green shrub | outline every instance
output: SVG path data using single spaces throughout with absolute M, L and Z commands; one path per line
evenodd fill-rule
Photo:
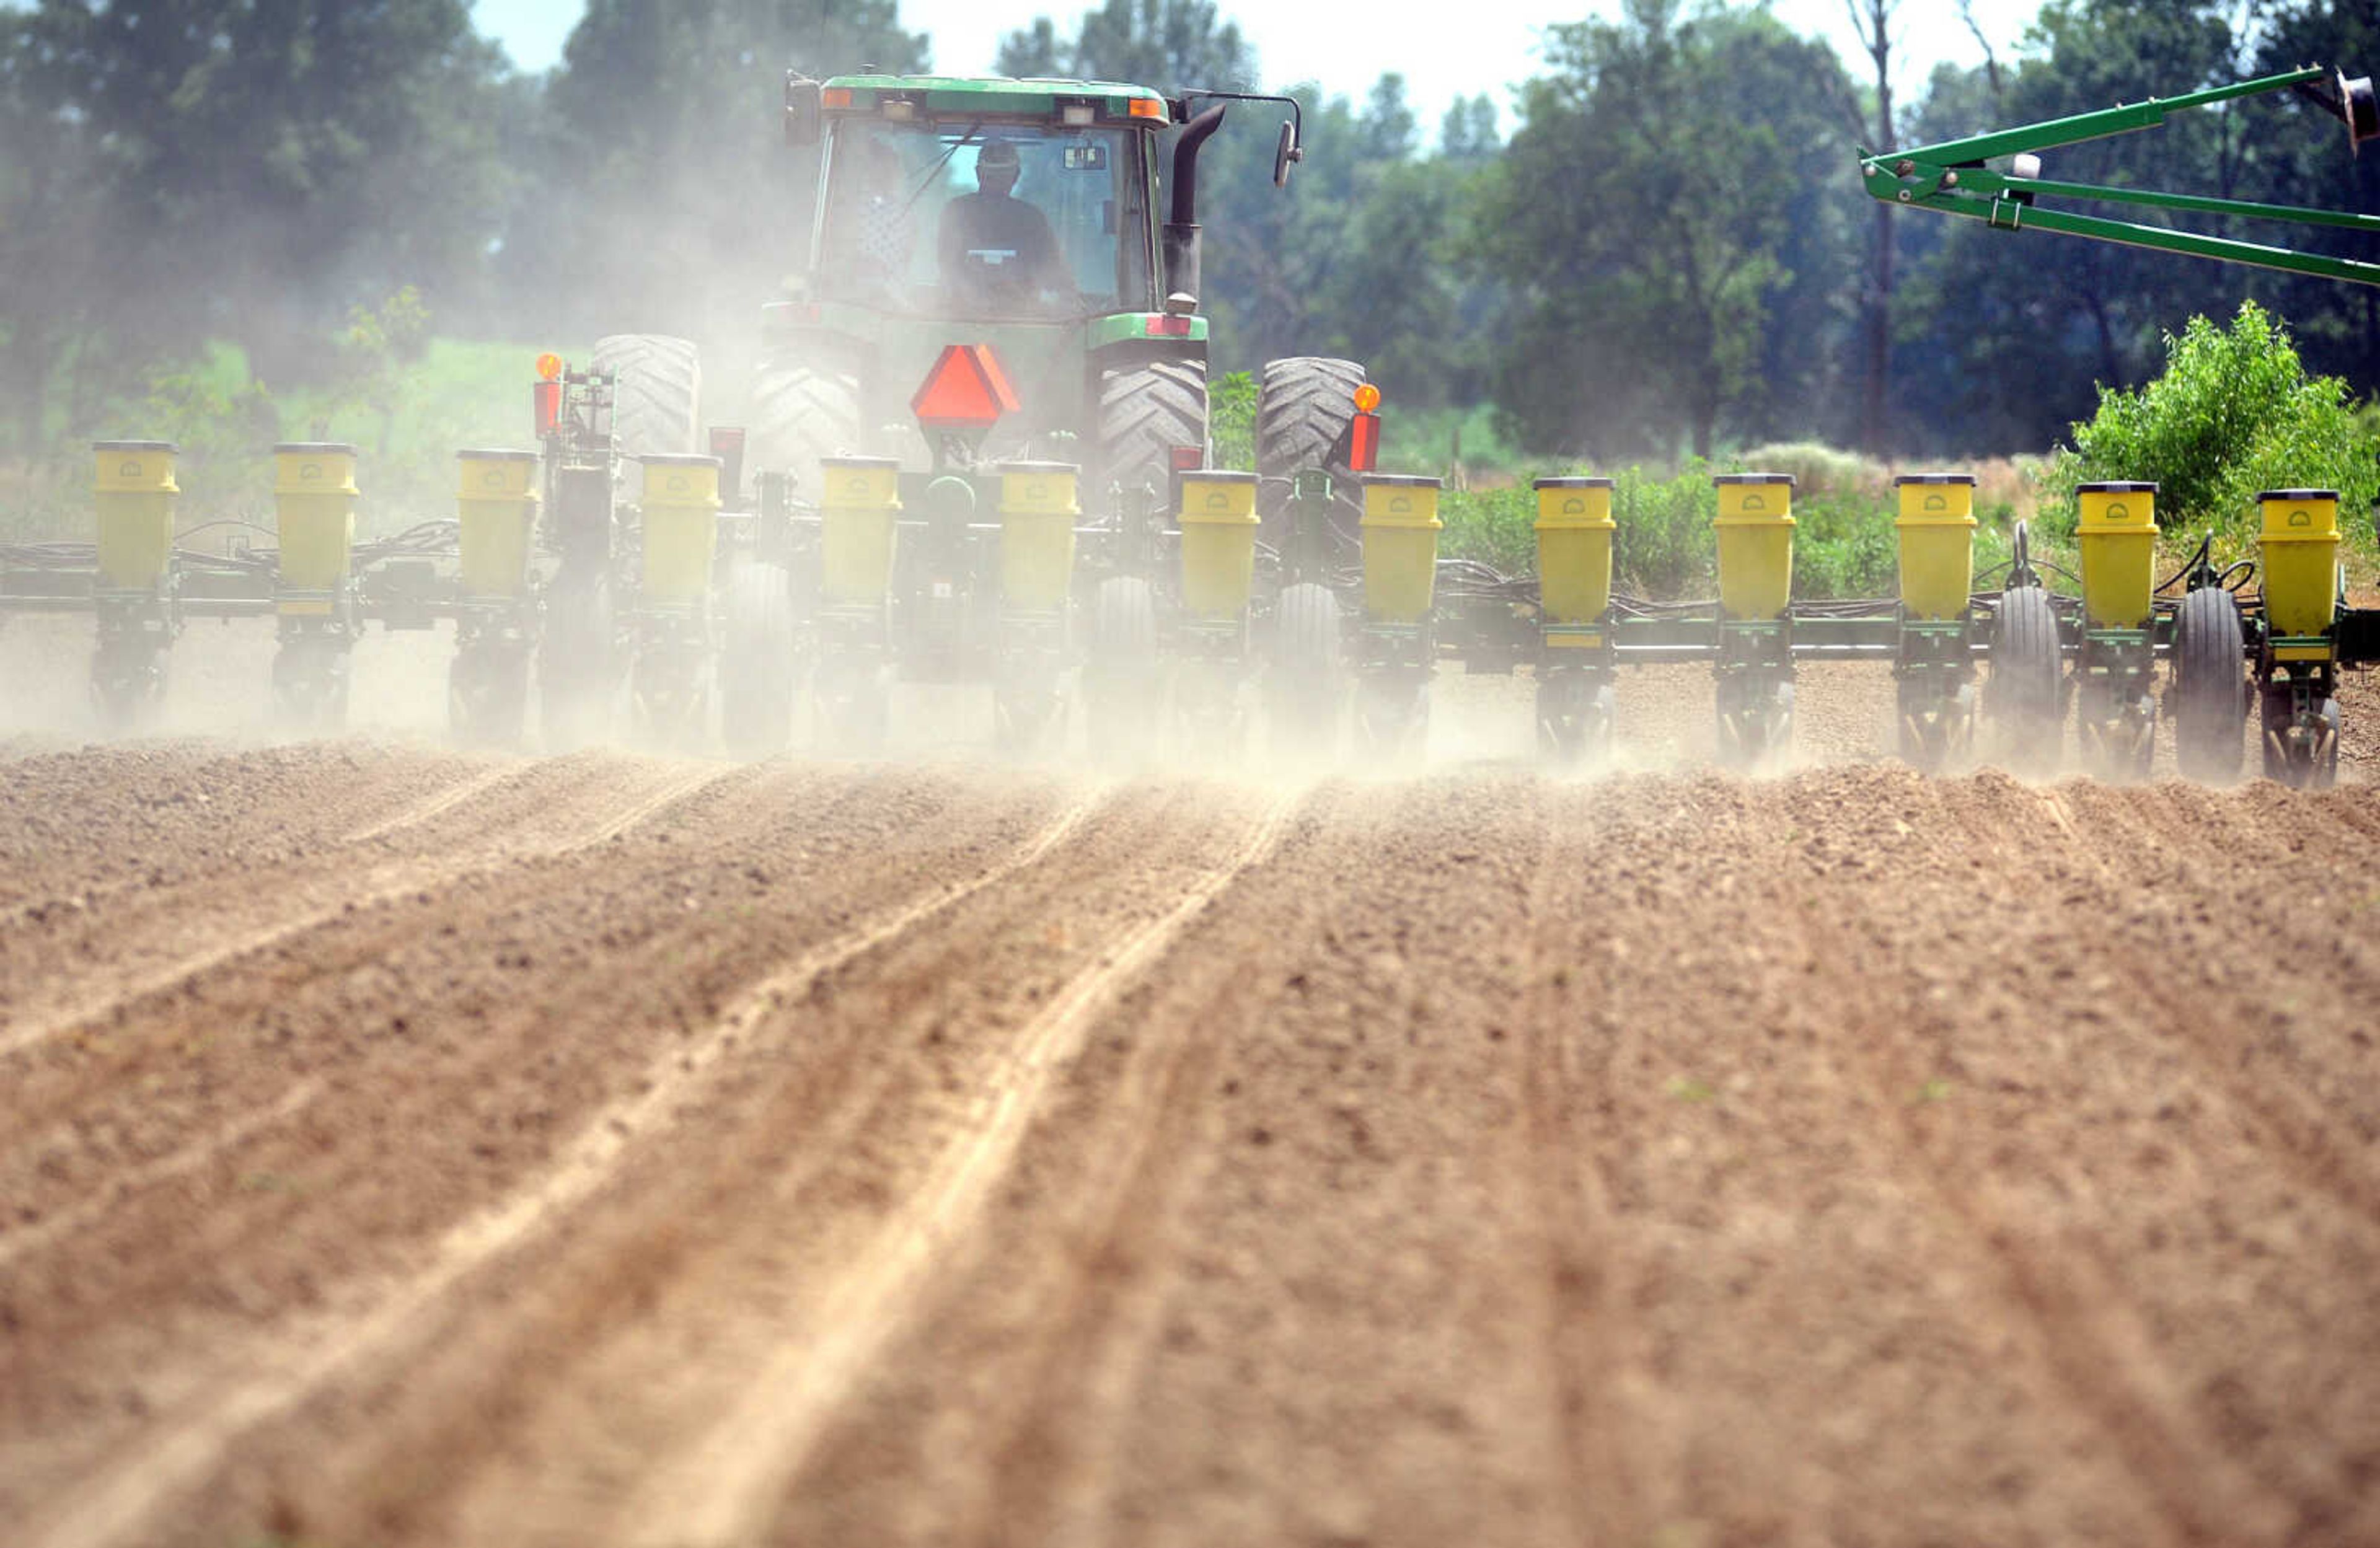
M 2131 393 L 2103 387 L 2095 417 L 2074 426 L 2074 446 L 2058 454 L 2045 482 L 2042 518 L 2051 538 L 2070 539 L 2076 518 L 2074 488 L 2091 480 L 2149 480 L 2159 484 L 2158 523 L 2177 544 L 2206 532 L 2245 542 L 2253 533 L 2255 495 L 2264 488 L 2335 487 L 2358 541 L 2369 544 L 2368 525 L 2359 519 L 2380 489 L 2370 420 L 2359 417 L 2338 378 L 2308 378 L 2285 326 L 2252 302 L 2244 302 L 2228 329 L 2194 316 L 2180 337 L 2167 336 L 2167 365 L 2157 377 Z
M 1797 598 L 1887 598 L 1897 594 L 1897 537 L 1891 503 L 1854 492 L 1824 493 L 1803 499 L 1797 491 L 1793 593 Z
M 1255 470 L 1255 423 L 1259 385 L 1252 372 L 1235 371 L 1214 378 L 1208 387 L 1210 454 L 1214 467 L 1247 471 Z
M 1440 514 L 1446 528 L 1441 535 L 1441 553 L 1447 557 L 1481 561 L 1506 574 L 1519 575 L 1533 574 L 1536 568 L 1536 496 L 1534 489 L 1524 485 L 1479 490 L 1446 490 L 1441 497 Z
M 1615 476 L 1613 514 L 1616 524 L 1615 582 L 1619 589 L 1658 600 L 1715 595 L 1717 499 L 1709 466 L 1695 459 L 1666 480 L 1633 466 Z
M 1747 450 L 1732 460 L 1744 470 L 1788 474 L 1796 479 L 1796 500 L 1835 495 L 1860 495 L 1880 500 L 1890 490 L 1889 476 L 1883 466 L 1858 454 L 1814 441 L 1771 443 Z

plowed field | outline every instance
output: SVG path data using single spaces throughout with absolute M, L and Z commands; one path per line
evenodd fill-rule
M 2361 762 L 2333 792 L 1924 776 L 1822 739 L 1840 705 L 1816 673 L 1803 696 L 1820 766 L 1752 781 L 1694 767 L 1706 706 L 1631 722 L 1666 767 L 1563 781 L 1485 756 L 1401 780 L 1222 780 L 985 765 L 480 757 L 381 741 L 0 747 L 0 1538 L 12 1544 L 1066 1544 L 2374 1543 L 2380 1527 L 2380 807 Z

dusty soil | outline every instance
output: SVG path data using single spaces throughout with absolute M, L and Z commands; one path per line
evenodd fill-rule
M 2372 1543 L 2380 1531 L 2380 818 L 2365 729 L 2337 792 L 1922 776 L 1877 757 L 1885 700 L 1872 673 L 1804 675 L 1805 768 L 1751 781 L 1706 770 L 1707 676 L 1645 673 L 1629 687 L 1627 767 L 1556 780 L 1516 762 L 1515 684 L 1463 683 L 1439 711 L 1437 766 L 1411 779 L 1216 780 L 982 765 L 480 757 L 390 742 L 69 744 L 31 730 L 0 757 L 0 1536 L 20 1544 L 154 1543 Z

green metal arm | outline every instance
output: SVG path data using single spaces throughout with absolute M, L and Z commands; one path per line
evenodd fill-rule
M 2120 244 L 2358 283 L 2380 284 L 2380 262 L 2330 256 L 2164 227 L 2037 207 L 2035 200 L 2044 196 L 2337 227 L 2380 236 L 2380 216 L 2147 190 L 2061 182 L 1986 168 L 1985 162 L 2156 127 L 2174 112 L 2290 88 L 2305 88 L 2349 126 L 2351 146 L 2370 132 L 2371 84 L 2314 67 L 2166 99 L 2155 99 L 2021 127 L 1885 154 L 1861 151 L 1862 175 L 1870 194 L 1881 200 L 1974 219 L 2003 229 L 2043 228 Z M 2328 75 L 2338 81 L 2337 103 L 2315 86 Z

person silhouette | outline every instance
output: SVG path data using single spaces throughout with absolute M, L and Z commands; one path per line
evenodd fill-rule
M 1015 144 L 996 139 L 980 147 L 976 163 L 978 189 L 948 201 L 941 215 L 939 248 L 942 281 L 953 296 L 975 308 L 1033 305 L 1048 291 L 1069 289 L 1072 283 L 1049 219 L 1037 206 L 1013 194 L 1022 170 Z

